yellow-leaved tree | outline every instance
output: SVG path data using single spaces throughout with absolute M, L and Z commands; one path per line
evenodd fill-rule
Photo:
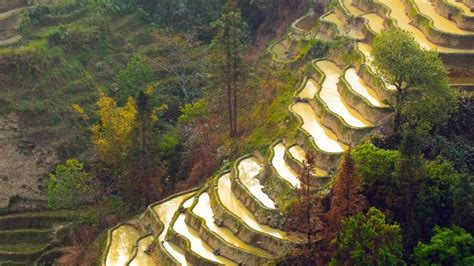
M 91 129 L 92 135 L 92 141 L 98 151 L 99 156 L 102 161 L 117 170 L 121 168 L 122 164 L 132 147 L 132 133 L 134 129 L 137 117 L 137 109 L 135 101 L 132 97 L 129 97 L 126 104 L 122 107 L 118 107 L 116 101 L 101 91 L 97 103 L 98 109 L 97 114 L 100 121 L 98 124 L 94 124 Z

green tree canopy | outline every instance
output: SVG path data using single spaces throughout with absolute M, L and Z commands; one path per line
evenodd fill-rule
M 355 148 L 352 152 L 352 156 L 357 166 L 359 172 L 364 181 L 365 185 L 372 186 L 374 183 L 378 183 L 386 179 L 389 179 L 393 172 L 395 168 L 395 164 L 397 160 L 399 152 L 395 150 L 387 150 L 379 148 L 369 142 L 360 145 Z
M 231 137 L 236 137 L 237 131 L 237 123 L 238 99 L 240 88 L 245 76 L 245 66 L 243 58 L 243 53 L 245 46 L 244 40 L 247 35 L 246 32 L 247 25 L 242 19 L 240 11 L 235 0 L 230 0 L 223 6 L 223 12 L 219 20 L 212 23 L 212 26 L 218 31 L 212 42 L 209 60 L 209 68 L 210 76 L 215 88 L 225 88 L 224 96 L 225 105 L 228 110 L 228 118 Z
M 62 164 L 57 165 L 54 172 L 50 174 L 50 179 L 48 183 L 48 203 L 49 207 L 54 209 L 65 208 L 75 208 L 78 200 L 86 192 L 90 190 L 91 175 L 84 170 L 84 164 L 74 159 L 71 159 Z
M 342 226 L 342 230 L 333 241 L 335 248 L 330 265 L 398 265 L 403 264 L 402 257 L 403 248 L 399 225 L 393 224 L 387 224 L 385 218 L 384 214 L 374 207 L 371 207 L 365 215 L 361 213 L 351 217 L 343 219 Z
M 411 225 L 417 227 L 416 234 L 416 239 L 429 239 L 432 235 L 432 231 L 435 225 L 448 226 L 451 224 L 454 212 L 454 198 L 456 187 L 459 183 L 460 178 L 459 174 L 455 171 L 451 163 L 439 159 L 427 162 L 425 169 L 425 175 L 420 183 L 413 210 L 415 222 Z
M 419 133 L 427 134 L 434 126 L 445 123 L 448 119 L 450 114 L 456 109 L 456 100 L 454 94 L 448 84 L 447 72 L 436 51 L 423 49 L 410 33 L 397 27 L 389 27 L 374 39 L 372 52 L 374 59 L 373 63 L 377 70 L 384 78 L 389 83 L 396 87 L 397 102 L 395 108 L 396 115 L 395 120 L 395 130 L 397 131 L 401 128 L 416 128 Z
M 469 174 L 462 174 L 461 176 L 454 195 L 455 202 L 454 205 L 454 222 L 467 230 L 472 234 L 474 234 L 474 176 Z
M 194 120 L 198 120 L 198 119 L 206 116 L 209 115 L 208 99 L 200 99 L 196 101 L 188 104 L 180 108 L 181 114 L 179 118 L 179 121 L 186 123 L 190 123 L 197 122 Z
M 418 191 L 419 183 L 424 177 L 425 173 L 425 162 L 422 156 L 420 148 L 420 141 L 415 132 L 411 131 L 405 132 L 399 149 L 400 155 L 397 161 L 393 178 L 394 193 L 393 194 L 393 209 L 404 230 L 404 241 L 405 247 L 412 247 L 415 243 L 413 228 L 412 224 L 413 220 L 412 216 L 413 212 L 412 208 Z
M 116 83 L 118 91 L 118 95 L 117 99 L 119 104 L 125 104 L 129 96 L 135 97 L 140 90 L 144 90 L 148 85 L 154 81 L 154 76 L 153 72 L 149 67 L 145 65 L 144 59 L 140 56 L 133 56 L 128 63 L 126 68 L 120 71 L 119 72 L 116 77 Z
M 474 240 L 473 236 L 460 227 L 454 226 L 450 228 L 435 227 L 435 234 L 431 239 L 430 243 L 426 244 L 419 242 L 414 251 L 413 259 L 416 265 L 474 265 Z

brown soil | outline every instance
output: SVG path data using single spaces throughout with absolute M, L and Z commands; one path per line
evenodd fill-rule
M 52 150 L 36 146 L 34 140 L 23 139 L 20 134 L 20 130 L 18 126 L 18 119 L 13 113 L 5 117 L 0 117 L 0 209 L 9 207 L 10 199 L 15 198 L 31 201 L 33 207 L 35 201 L 44 201 L 46 197 L 46 183 L 48 174 L 56 163 L 57 159 Z

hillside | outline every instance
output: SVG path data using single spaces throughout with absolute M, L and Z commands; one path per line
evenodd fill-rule
M 386 27 L 392 23 L 414 34 L 415 38 L 423 47 L 437 49 L 448 68 L 456 75 L 465 75 L 467 78 L 451 77 L 454 86 L 471 86 L 472 68 L 474 48 L 470 39 L 474 34 L 469 25 L 458 30 L 457 21 L 445 20 L 445 9 L 452 9 L 462 14 L 454 5 L 465 5 L 437 1 L 433 6 L 412 1 L 361 1 L 339 0 L 319 19 L 312 9 L 292 24 L 286 36 L 269 46 L 268 50 L 273 58 L 273 63 L 284 68 L 294 68 L 300 65 L 306 65 L 305 76 L 294 90 L 294 102 L 288 106 L 289 117 L 288 130 L 294 122 L 299 126 L 296 131 L 289 130 L 272 144 L 263 157 L 259 152 L 245 155 L 239 159 L 227 170 L 217 173 L 198 189 L 181 193 L 149 206 L 143 214 L 132 220 L 118 225 L 109 231 L 108 242 L 103 259 L 103 265 L 154 265 L 158 263 L 184 265 L 188 264 L 261 265 L 277 260 L 293 248 L 304 243 L 302 237 L 283 229 L 285 205 L 295 197 L 295 189 L 304 185 L 315 192 L 326 194 L 333 183 L 333 174 L 342 153 L 374 135 L 390 135 L 391 107 L 394 101 L 394 87 L 380 79 L 372 65 L 371 40 Z M 345 38 L 355 44 L 351 49 L 336 46 L 323 58 L 313 58 L 305 56 L 309 43 L 328 42 L 340 37 Z M 307 152 L 314 154 L 316 168 L 310 180 L 298 179 Z M 458 83 L 461 79 L 467 83 Z
M 474 154 L 472 125 L 474 74 L 474 15 L 471 1 L 364 0 L 306 1 L 150 1 L 114 0 L 0 1 L 0 215 L 0 234 L 12 241 L 0 242 L 0 265 L 41 263 L 116 265 L 236 265 L 363 264 L 377 262 L 414 264 L 442 258 L 425 255 L 432 240 L 446 232 L 472 238 L 472 186 Z M 473 255 L 468 246 L 455 257 L 466 263 Z M 347 241 L 361 243 L 357 254 L 349 252 Z M 375 233 L 362 232 L 371 226 L 377 215 Z M 390 53 L 401 44 L 408 53 Z M 459 244 L 445 241 L 446 246 Z M 384 242 L 374 246 L 370 241 Z

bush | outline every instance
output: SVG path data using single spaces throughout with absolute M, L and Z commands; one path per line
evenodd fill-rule
M 76 208 L 76 205 L 81 197 L 84 198 L 84 193 L 90 191 L 91 187 L 90 188 L 91 175 L 84 170 L 84 164 L 77 161 L 77 160 L 72 159 L 66 161 L 65 164 L 60 164 L 56 166 L 54 173 L 50 174 L 50 179 L 48 183 L 48 204 L 52 209 L 67 208 Z
M 55 45 L 62 45 L 66 50 L 70 51 L 74 51 L 81 50 L 86 48 L 91 47 L 100 42 L 100 36 L 103 34 L 100 34 L 101 29 L 97 26 L 91 26 L 87 27 L 80 25 L 75 26 L 71 26 L 67 27 L 61 26 L 59 27 L 48 36 L 48 43 Z
M 365 143 L 358 146 L 353 150 L 352 155 L 356 163 L 358 170 L 362 177 L 365 185 L 370 186 L 387 178 L 390 178 L 395 168 L 395 164 L 398 157 L 399 152 L 395 150 L 387 150 L 379 148 L 370 143 Z
M 456 170 L 461 172 L 474 173 L 474 146 L 459 137 L 454 136 L 449 138 L 439 135 L 430 139 L 426 149 L 427 156 L 430 158 L 436 158 L 437 156 L 441 156 L 452 163 Z
M 307 58 L 314 59 L 321 58 L 325 57 L 328 53 L 330 46 L 331 45 L 327 42 L 320 40 L 316 40 L 309 50 L 307 54 Z
M 462 228 L 455 226 L 448 228 L 437 227 L 435 230 L 435 236 L 431 239 L 430 243 L 426 244 L 419 242 L 414 251 L 413 259 L 416 265 L 474 265 L 474 238 Z

